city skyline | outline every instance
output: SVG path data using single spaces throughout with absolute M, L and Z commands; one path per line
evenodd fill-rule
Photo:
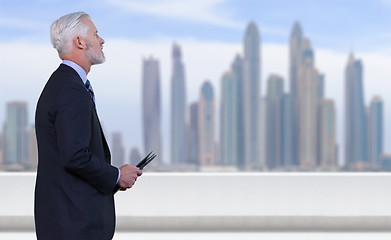
M 174 40 L 182 46 L 186 68 L 188 103 L 198 99 L 198 90 L 205 79 L 209 79 L 216 90 L 216 100 L 220 99 L 220 76 L 230 65 L 234 56 L 242 51 L 243 34 L 252 14 L 247 17 L 230 33 L 218 38 L 217 33 L 212 36 L 206 34 L 203 39 L 200 34 L 194 35 L 171 36 L 170 32 L 153 37 L 138 37 L 120 36 L 110 33 L 108 23 L 103 23 L 102 15 L 94 9 L 85 8 L 91 15 L 106 42 L 104 50 L 108 59 L 104 65 L 94 67 L 89 75 L 94 83 L 94 88 L 97 93 L 98 110 L 106 132 L 123 131 L 125 145 L 128 149 L 134 146 L 142 147 L 141 121 L 140 95 L 141 83 L 141 57 L 152 55 L 161 62 L 162 96 L 162 126 L 169 126 L 169 83 L 171 72 L 170 48 Z M 255 17 L 262 39 L 262 58 L 261 95 L 265 96 L 266 80 L 271 73 L 277 73 L 288 81 L 288 42 L 290 31 L 295 20 L 299 19 L 305 31 L 305 35 L 309 37 L 316 51 L 316 64 L 326 76 L 327 82 L 325 88 L 326 97 L 336 100 L 338 134 L 337 141 L 342 147 L 343 139 L 343 84 L 344 80 L 343 73 L 347 56 L 351 49 L 350 45 L 354 43 L 354 54 L 364 62 L 365 98 L 368 102 L 375 94 L 384 97 L 384 106 L 385 122 L 389 122 L 390 114 L 389 98 L 386 93 L 384 86 L 391 75 L 388 66 L 389 59 L 386 55 L 388 47 L 381 44 L 356 44 L 362 40 L 359 36 L 346 44 L 346 37 L 338 35 L 334 37 L 341 40 L 341 46 L 336 48 L 321 41 L 314 28 L 325 29 L 321 27 L 322 18 L 312 21 L 302 21 L 303 2 L 299 1 L 288 14 L 290 18 L 282 21 L 286 26 L 280 30 L 279 40 L 270 40 L 275 37 L 259 18 Z M 6 27 L 5 14 L 1 19 L 2 26 L 7 34 L 2 40 L 7 39 L 1 47 L 7 58 L 2 59 L 1 69 L 4 74 L 0 79 L 1 85 L 0 121 L 4 122 L 5 110 L 4 106 L 6 102 L 20 99 L 28 101 L 29 119 L 33 119 L 36 100 L 39 93 L 52 71 L 56 68 L 60 61 L 48 42 L 48 25 L 61 14 L 52 10 L 49 14 L 36 19 L 43 22 L 47 26 L 27 31 L 16 27 L 13 31 Z M 389 151 L 391 147 L 389 139 L 390 128 L 385 125 L 385 151 Z M 169 131 L 163 130 L 164 150 L 169 148 Z M 353 24 L 352 29 L 359 25 L 365 29 L 374 22 L 373 18 L 369 22 Z M 14 71 L 15 66 L 25 66 L 25 71 Z M 354 19 L 357 13 L 355 5 L 350 9 Z M 38 56 L 43 56 L 34 63 L 28 60 Z M 141 15 L 137 17 L 154 18 L 151 14 Z M 276 18 L 270 18 L 267 23 L 277 23 Z M 226 35 L 231 37 L 229 41 L 222 41 Z M 384 25 L 378 24 L 377 30 L 387 25 L 387 21 Z M 124 53 L 128 53 L 127 60 L 122 60 Z M 12 3 L 6 3 L 1 8 L 7 8 Z M 342 3 L 341 8 L 346 10 L 346 3 Z M 378 7 L 379 3 L 374 1 L 373 7 Z M 331 36 L 329 29 L 324 34 Z M 163 154 L 168 157 L 169 149 Z M 260 12 L 264 9 L 253 7 Z M 129 109 L 128 113 L 119 109 Z M 108 17 L 106 21 L 110 22 L 112 18 Z M 22 82 L 23 88 L 17 88 Z M 121 85 L 120 89 L 112 87 Z M 316 9 L 319 3 L 314 3 Z M 284 88 L 289 88 L 287 82 Z M 353 34 L 350 27 L 348 32 Z M 357 5 L 364 4 L 360 1 Z M 275 9 L 275 14 L 280 11 Z M 223 0 L 220 4 L 226 4 Z M 20 32 L 17 38 L 16 33 Z
M 319 170 L 336 170 L 340 168 L 347 170 L 379 170 L 382 156 L 388 152 L 383 152 L 383 101 L 376 95 L 367 107 L 364 102 L 363 75 L 363 65 L 361 59 L 355 59 L 353 52 L 349 56 L 345 71 L 345 164 L 341 165 L 336 160 L 338 156 L 336 139 L 334 99 L 324 99 L 325 76 L 318 71 L 315 65 L 315 52 L 308 38 L 303 36 L 299 22 L 293 25 L 290 43 L 291 60 L 290 64 L 291 86 L 290 92 L 284 93 L 284 79 L 276 74 L 270 74 L 267 84 L 267 94 L 265 98 L 259 96 L 259 87 L 260 61 L 259 52 L 261 41 L 256 24 L 250 21 L 244 35 L 244 57 L 241 61 L 237 54 L 231 68 L 240 67 L 242 71 L 227 72 L 223 73 L 221 88 L 223 92 L 220 113 L 220 138 L 216 139 L 215 89 L 208 79 L 201 86 L 197 110 L 197 135 L 198 141 L 194 142 L 191 133 L 193 119 L 186 119 L 187 112 L 185 70 L 182 60 L 182 53 L 178 44 L 174 43 L 172 49 L 172 65 L 171 144 L 173 150 L 167 165 L 176 167 L 187 165 L 192 162 L 194 145 L 199 156 L 193 162 L 202 170 L 217 166 L 256 171 L 277 169 L 314 171 Z M 152 148 L 160 152 L 160 86 L 159 62 L 152 57 L 143 60 L 143 102 L 142 100 L 145 149 Z M 27 124 L 27 102 L 10 102 L 7 106 L 7 121 L 4 126 L 1 149 L 3 153 L 4 166 L 21 165 L 28 165 L 27 139 L 31 139 Z M 114 132 L 112 140 L 113 164 L 122 165 L 125 158 L 121 132 Z M 236 123 L 242 118 L 245 131 L 243 137 L 245 154 L 243 163 L 238 163 L 236 129 L 242 127 Z M 281 156 L 286 156 L 284 144 L 291 145 L 291 149 L 298 148 L 290 165 L 286 165 Z M 10 146 L 14 148 L 27 149 L 21 152 L 27 157 L 18 159 L 12 153 Z M 20 130 L 26 143 L 8 143 L 18 136 Z M 244 118 L 235 111 L 238 104 L 242 104 Z M 285 142 L 286 132 L 292 135 L 293 143 Z M 283 96 L 290 93 L 293 97 L 290 102 Z M 284 105 L 293 106 L 291 111 L 285 111 Z M 264 137 L 253 136 L 254 132 Z M 15 107 L 22 110 L 11 111 Z M 158 140 L 156 145 L 151 139 Z M 241 93 L 242 99 L 236 98 Z M 266 158 L 258 157 L 258 153 Z M 193 105 L 188 109 L 192 112 Z M 13 156 L 13 161 L 7 160 Z M 292 144 L 297 141 L 297 146 Z M 23 113 L 15 115 L 19 111 Z

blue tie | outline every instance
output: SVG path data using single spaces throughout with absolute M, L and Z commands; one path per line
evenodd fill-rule
M 91 98 L 93 100 L 94 106 L 95 104 L 95 96 L 91 85 L 89 80 L 87 80 L 85 84 L 85 86 L 90 94 Z

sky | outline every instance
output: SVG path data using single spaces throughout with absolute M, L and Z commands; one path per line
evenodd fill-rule
M 49 35 L 50 23 L 69 12 L 84 11 L 90 14 L 101 35 L 105 40 L 104 49 L 107 61 L 102 65 L 94 66 L 88 76 L 95 90 L 98 112 L 110 143 L 112 131 L 122 131 L 127 153 L 133 147 L 138 147 L 142 152 L 141 94 L 142 60 L 152 56 L 160 61 L 162 100 L 162 125 L 164 160 L 169 161 L 169 121 L 170 83 L 172 63 L 171 54 L 173 41 L 181 45 L 186 78 L 187 104 L 198 100 L 200 87 L 205 80 L 210 80 L 214 88 L 216 105 L 220 105 L 221 77 L 229 68 L 236 54 L 243 54 L 243 38 L 246 26 L 251 20 L 257 24 L 261 37 L 261 92 L 264 96 L 268 75 L 273 74 L 281 75 L 285 80 L 285 89 L 288 89 L 288 45 L 291 29 L 295 21 L 299 21 L 307 38 L 309 38 L 315 51 L 315 65 L 320 72 L 325 74 L 326 96 L 335 100 L 337 109 L 337 140 L 343 152 L 343 126 L 344 72 L 350 52 L 363 61 L 364 71 L 365 101 L 367 105 L 375 95 L 380 95 L 384 101 L 385 119 L 385 150 L 391 153 L 391 66 L 391 0 L 300 0 L 296 1 L 286 0 L 145 0 L 141 1 L 111 0 L 94 1 L 56 0 L 16 0 L 10 1 L 0 0 L 0 96 L 0 123 L 4 123 L 7 101 L 24 100 L 29 103 L 29 123 L 33 124 L 35 105 L 44 85 L 52 72 L 56 69 L 60 62 L 56 52 L 50 44 Z

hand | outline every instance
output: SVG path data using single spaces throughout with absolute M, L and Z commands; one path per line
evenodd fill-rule
M 125 190 L 132 187 L 136 181 L 138 177 L 142 175 L 142 171 L 138 168 L 137 167 L 132 165 L 127 164 L 120 167 L 121 174 L 118 184 L 120 188 L 120 190 L 124 191 Z

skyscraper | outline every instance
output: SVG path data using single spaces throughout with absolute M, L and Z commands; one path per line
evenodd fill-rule
M 111 149 L 112 155 L 112 164 L 117 167 L 124 165 L 125 156 L 125 152 L 123 144 L 122 136 L 121 132 L 113 132 L 112 135 Z
M 318 136 L 320 145 L 319 151 L 320 161 L 320 165 L 324 168 L 331 169 L 337 167 L 336 152 L 336 122 L 334 102 L 333 100 L 324 99 L 320 101 L 319 106 L 319 113 L 320 135 Z
M 130 155 L 129 158 L 130 162 L 132 165 L 136 165 L 142 158 L 139 150 L 137 147 L 133 147 L 130 151 Z
M 4 164 L 10 166 L 28 166 L 28 144 L 27 113 L 27 102 L 9 102 L 7 105 L 7 111 L 5 132 L 4 155 Z
M 144 59 L 143 64 L 143 105 L 142 109 L 143 113 L 143 118 L 144 154 L 148 154 L 151 150 L 158 155 L 155 164 L 156 165 L 162 157 L 161 140 L 161 130 L 160 123 L 161 125 L 160 88 L 160 77 L 159 64 L 158 60 L 154 59 L 151 57 L 148 59 Z
M 293 143 L 293 149 L 292 160 L 295 165 L 299 165 L 299 151 L 300 147 L 299 130 L 299 96 L 298 92 L 299 76 L 299 68 L 302 62 L 303 42 L 303 32 L 301 26 L 299 22 L 295 22 L 291 32 L 290 41 L 289 57 L 290 57 L 289 65 L 290 88 L 290 92 L 292 100 L 293 114 L 292 120 L 293 122 L 292 136 L 294 140 Z
M 317 81 L 317 99 L 319 99 L 320 100 L 324 98 L 324 91 L 325 79 L 325 75 L 323 74 L 318 74 Z
M 364 102 L 362 63 L 354 58 L 353 54 L 350 54 L 345 72 L 345 161 L 348 166 L 354 168 L 367 162 L 367 157 L 366 152 L 367 147 L 366 140 L 366 118 Z
M 38 160 L 38 153 L 37 142 L 36 137 L 35 128 L 33 125 L 29 130 L 29 134 L 28 153 L 28 166 L 31 170 L 35 170 L 37 168 Z
M 267 125 L 266 127 L 267 118 L 266 114 L 267 108 L 267 100 L 266 96 L 262 96 L 260 100 L 259 107 L 259 128 L 258 132 L 259 140 L 259 148 L 258 153 L 260 165 L 260 169 L 262 170 L 266 170 L 266 144 L 268 140 L 267 139 L 266 133 Z
M 292 95 L 287 93 L 283 95 L 282 106 L 282 150 L 281 163 L 284 167 L 288 166 L 290 167 L 294 165 L 295 164 L 294 159 L 294 138 L 293 131 L 295 126 L 294 125 L 293 116 L 294 118 L 293 109 L 293 102 Z
M 194 165 L 199 165 L 199 140 L 198 119 L 198 104 L 199 103 L 195 102 L 190 105 L 190 110 L 188 137 L 188 145 L 187 149 L 188 163 Z
M 274 74 L 271 74 L 268 79 L 267 89 L 266 104 L 266 164 L 268 169 L 272 169 L 281 165 L 282 161 L 281 159 L 282 149 L 282 111 L 283 89 L 284 89 L 282 77 Z
M 204 167 L 207 166 L 212 166 L 216 164 L 215 140 L 214 136 L 215 132 L 215 114 L 214 110 L 215 104 L 213 88 L 210 82 L 206 81 L 202 86 L 200 95 L 198 112 L 199 118 L 198 122 L 199 126 L 198 128 L 199 132 L 199 151 L 200 165 Z
M 314 65 L 314 52 L 308 39 L 303 40 L 303 48 L 301 60 L 302 61 L 299 67 L 298 83 L 297 88 L 298 99 L 299 129 L 299 154 L 300 166 L 308 170 L 313 170 L 317 164 L 317 109 L 318 105 L 317 90 L 318 73 Z
M 3 164 L 4 154 L 3 155 L 4 149 L 4 135 L 1 131 L 0 134 L 0 170 Z
M 237 154 L 236 159 L 237 165 L 239 169 L 243 169 L 245 164 L 244 159 L 245 154 L 244 143 L 244 104 L 243 81 L 243 59 L 240 55 L 236 55 L 236 56 L 231 66 L 231 70 L 235 76 L 236 82 L 236 134 L 237 138 L 236 143 L 237 145 L 236 150 Z
M 182 57 L 181 50 L 179 46 L 174 43 L 173 48 L 172 54 L 173 60 L 173 73 L 171 81 L 171 160 L 173 164 L 181 165 L 186 163 L 186 119 L 186 114 L 185 110 L 186 106 L 186 94 L 185 81 L 184 68 L 181 57 Z
M 317 83 L 317 97 L 318 101 L 317 112 L 317 165 L 321 165 L 321 141 L 323 137 L 322 135 L 321 124 L 321 110 L 322 106 L 321 105 L 322 101 L 324 98 L 324 78 L 325 80 L 324 74 L 318 74 Z
M 221 83 L 222 87 L 221 105 L 220 112 L 221 110 L 220 121 L 220 150 L 221 164 L 224 166 L 237 166 L 237 98 L 237 84 L 234 72 L 228 71 L 222 77 Z
M 391 171 L 391 154 L 382 154 L 380 158 L 381 166 L 381 170 L 384 171 Z
M 244 142 L 245 152 L 244 156 L 246 168 L 253 169 L 260 169 L 259 149 L 260 145 L 259 136 L 259 124 L 260 94 L 260 35 L 257 27 L 255 23 L 251 22 L 247 27 L 244 39 L 244 48 L 243 71 L 243 109 L 244 131 Z
M 377 170 L 381 168 L 380 158 L 383 153 L 383 134 L 384 130 L 383 125 L 383 100 L 379 97 L 374 97 L 370 104 L 368 115 L 368 160 L 371 164 L 373 169 Z

